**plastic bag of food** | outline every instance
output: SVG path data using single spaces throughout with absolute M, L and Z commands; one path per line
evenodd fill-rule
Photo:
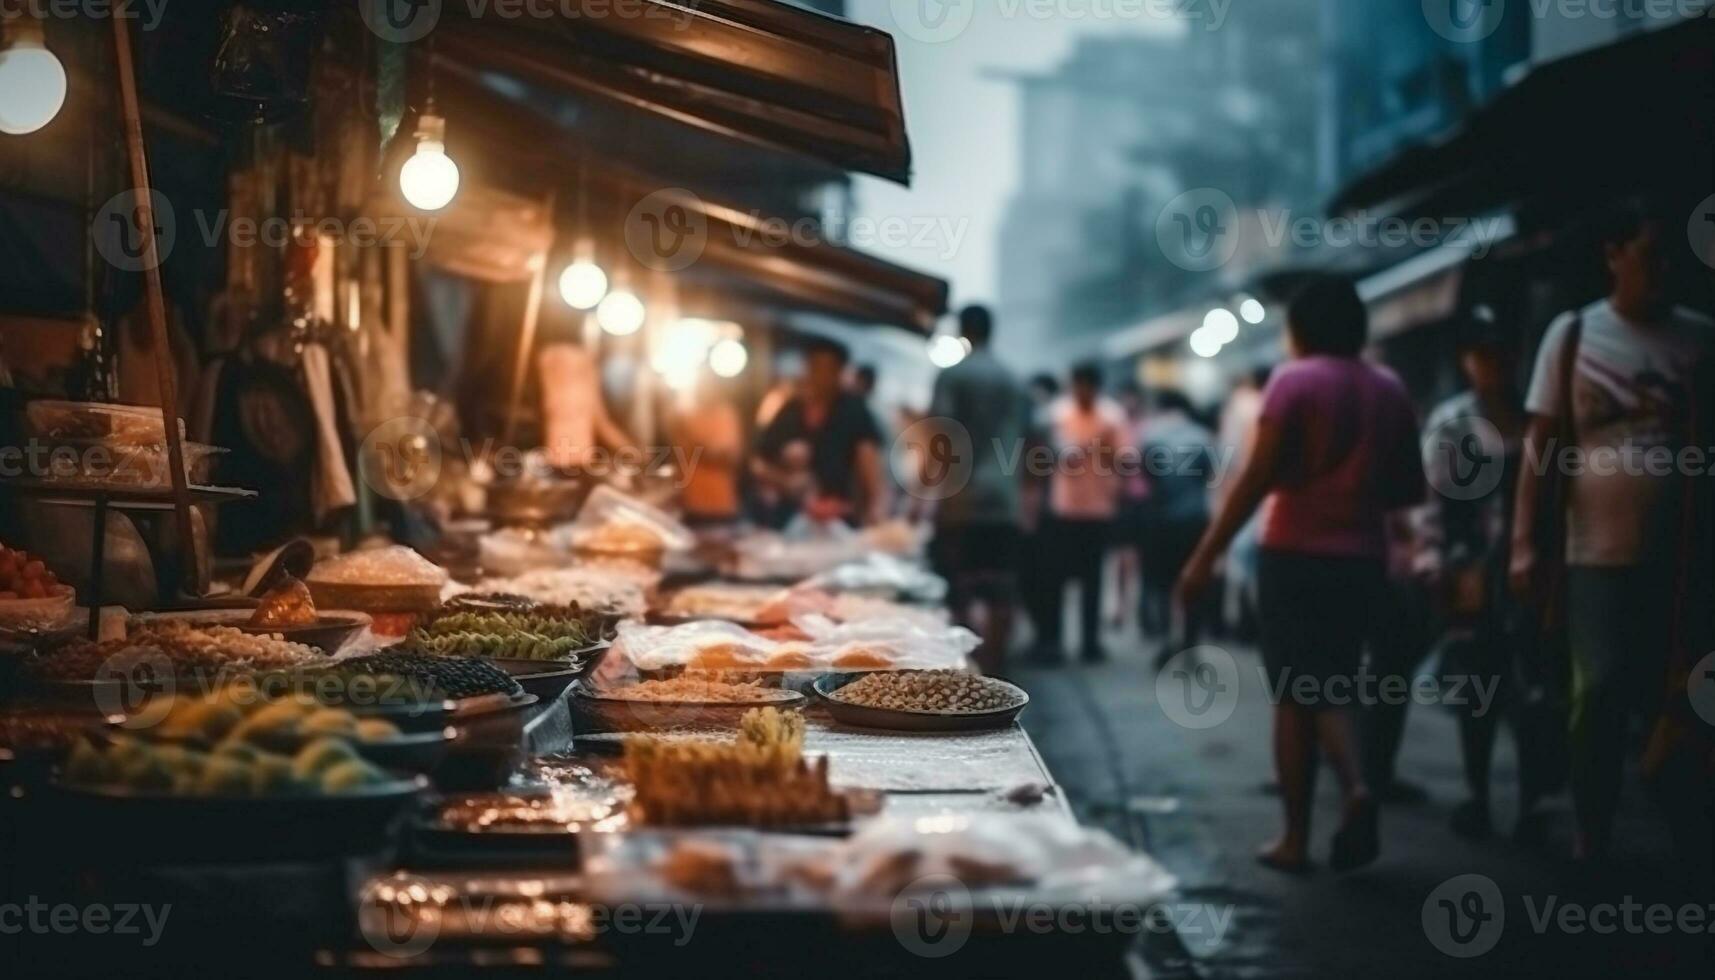
M 966 628 L 901 618 L 863 620 L 839 624 L 821 615 L 797 617 L 792 623 L 809 637 L 809 653 L 818 664 L 838 671 L 963 669 L 967 664 L 968 657 L 980 644 L 980 638 Z
M 831 534 L 805 537 L 769 533 L 752 535 L 735 542 L 733 548 L 735 555 L 734 575 L 743 580 L 795 582 L 861 558 L 864 553 L 861 543 L 849 533 L 842 535 Z
M 657 553 L 688 550 L 695 545 L 695 537 L 682 524 L 660 509 L 605 485 L 592 491 L 569 529 L 570 543 L 577 550 L 613 555 Z
M 892 899 L 920 879 L 932 875 L 950 875 L 972 889 L 1028 888 L 1034 893 L 1060 892 L 1067 897 L 1086 894 L 1141 905 L 1165 898 L 1177 885 L 1175 878 L 1148 857 L 1132 852 L 1106 832 L 1080 826 L 1060 814 L 974 814 L 910 819 L 885 817 L 865 823 L 852 837 L 818 858 L 832 894 L 847 899 Z
M 795 645 L 776 642 L 759 636 L 736 624 L 719 621 L 708 621 L 668 627 L 629 623 L 620 624 L 609 660 L 622 659 L 639 671 L 650 672 L 676 668 L 699 670 L 745 671 L 784 670 L 788 666 L 782 658 L 792 656 L 797 669 L 808 669 L 815 665 Z
M 948 589 L 946 580 L 916 564 L 883 554 L 867 554 L 860 560 L 844 564 L 812 577 L 802 584 L 808 587 L 819 588 L 834 592 L 855 592 L 904 598 L 919 602 L 938 603 L 945 599 Z

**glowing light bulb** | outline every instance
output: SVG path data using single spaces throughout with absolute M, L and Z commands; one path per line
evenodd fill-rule
M 603 330 L 614 336 L 629 336 L 640 330 L 646 320 L 646 310 L 641 300 L 631 292 L 620 289 L 609 293 L 596 308 L 597 321 Z
M 1230 343 L 1238 338 L 1240 330 L 1238 318 L 1230 311 L 1224 308 L 1216 308 L 1207 315 L 1203 323 L 1203 328 L 1209 331 L 1218 344 L 1223 345 Z
M 710 368 L 716 376 L 727 379 L 735 378 L 743 373 L 748 364 L 748 351 L 742 341 L 734 338 L 727 338 L 718 342 L 710 349 L 708 359 Z
M 416 136 L 418 141 L 415 153 L 402 167 L 400 178 L 401 191 L 411 205 L 423 211 L 435 211 L 444 208 L 458 192 L 461 174 L 457 165 L 445 152 L 445 120 L 431 111 L 421 115 Z
M 938 368 L 945 369 L 955 366 L 964 360 L 969 351 L 965 343 L 961 338 L 948 335 L 940 335 L 930 341 L 928 348 L 928 357 L 932 364 Z
M 595 308 L 607 294 L 609 282 L 606 273 L 593 262 L 579 259 L 567 266 L 560 276 L 559 287 L 562 298 L 570 307 L 579 310 L 589 310 Z
M 1246 323 L 1254 325 L 1263 323 L 1267 316 L 1267 309 L 1261 302 L 1254 298 L 1246 298 L 1240 306 L 1240 315 Z
M 23 135 L 37 131 L 53 120 L 63 107 L 67 93 L 67 76 L 58 58 L 46 48 L 41 25 L 28 17 L 15 22 L 10 40 L 0 52 L 0 134 Z
M 1224 345 L 1217 334 L 1208 325 L 1198 329 L 1191 334 L 1190 341 L 1191 350 L 1201 358 L 1212 358 L 1218 355 Z

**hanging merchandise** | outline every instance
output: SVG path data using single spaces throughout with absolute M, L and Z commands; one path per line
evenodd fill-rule
M 233 3 L 226 9 L 210 74 L 210 92 L 216 96 L 215 113 L 238 121 L 269 121 L 297 113 L 308 102 L 311 71 L 321 36 L 324 11 L 321 0 L 255 0 Z

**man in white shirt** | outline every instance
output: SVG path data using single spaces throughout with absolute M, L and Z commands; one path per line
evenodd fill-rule
M 1050 409 L 1051 436 L 1056 460 L 1049 491 L 1050 535 L 1057 570 L 1045 605 L 1051 630 L 1062 631 L 1065 584 L 1076 580 L 1080 589 L 1081 656 L 1087 664 L 1101 662 L 1106 656 L 1100 642 L 1100 618 L 1104 563 L 1118 510 L 1120 485 L 1115 456 L 1126 439 L 1126 415 L 1117 403 L 1101 394 L 1102 372 L 1098 365 L 1088 364 L 1074 369 L 1071 394 L 1057 401 Z M 1058 660 L 1059 651 L 1051 647 L 1038 652 L 1045 659 Z
M 1599 858 L 1606 849 L 1620 787 L 1628 717 L 1638 709 L 1650 720 L 1660 706 L 1672 633 L 1685 496 L 1703 476 L 1687 469 L 1692 431 L 1710 392 L 1699 387 L 1715 352 L 1715 323 L 1673 304 L 1667 292 L 1668 226 L 1639 207 L 1616 216 L 1602 238 L 1613 285 L 1611 297 L 1555 321 L 1544 338 L 1526 404 L 1531 416 L 1515 511 L 1512 567 L 1514 588 L 1533 595 L 1542 584 L 1534 533 L 1551 478 L 1566 483 L 1565 547 L 1567 628 L 1572 662 L 1572 783 L 1578 819 L 1577 857 Z M 1554 447 L 1570 414 L 1571 445 Z M 1564 379 L 1570 363 L 1570 392 Z

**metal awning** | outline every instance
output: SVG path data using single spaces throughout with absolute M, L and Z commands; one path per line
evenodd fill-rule
M 438 57 L 503 74 L 517 82 L 567 96 L 618 105 L 751 146 L 816 159 L 841 170 L 866 172 L 906 184 L 911 166 L 893 40 L 886 33 L 771 0 L 701 0 L 683 5 L 662 0 L 626 0 L 624 16 L 615 0 L 566 0 L 546 8 L 544 17 L 497 17 L 493 1 L 448 0 L 433 38 Z
M 1438 216 L 1480 213 L 1516 202 L 1532 202 L 1548 213 L 1646 192 L 1670 192 L 1708 186 L 1715 151 L 1715 20 L 1703 17 L 1540 66 L 1437 143 L 1411 148 L 1389 163 L 1349 184 L 1329 207 L 1334 214 L 1383 207 L 1398 213 Z

